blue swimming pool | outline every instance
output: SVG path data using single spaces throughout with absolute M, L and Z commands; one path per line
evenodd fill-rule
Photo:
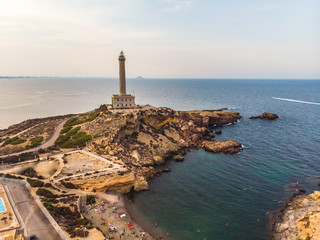
M 0 198 L 0 213 L 5 211 L 6 210 L 4 205 L 3 200 L 4 199 Z

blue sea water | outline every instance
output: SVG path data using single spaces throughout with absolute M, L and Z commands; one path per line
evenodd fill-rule
M 216 136 L 216 140 L 224 140 L 231 139 L 240 141 L 245 147 L 241 153 L 234 155 L 214 154 L 200 150 L 192 150 L 186 155 L 184 163 L 170 161 L 166 164 L 172 171 L 152 180 L 149 191 L 142 192 L 135 195 L 133 209 L 138 217 L 153 226 L 154 222 L 158 223 L 157 231 L 162 234 L 169 233 L 171 239 L 190 240 L 264 239 L 268 239 L 267 220 L 267 213 L 281 207 L 282 203 L 291 193 L 286 185 L 298 182 L 308 193 L 320 189 L 317 185 L 320 181 L 320 106 L 302 103 L 277 100 L 271 97 L 278 97 L 320 103 L 320 80 L 266 80 L 220 79 L 203 80 L 195 79 L 128 79 L 127 85 L 130 92 L 134 89 L 137 103 L 171 107 L 176 110 L 229 108 L 240 113 L 244 117 L 238 123 L 222 127 L 222 134 Z M 71 79 L 55 78 L 41 79 L 0 79 L 0 128 L 6 127 L 10 124 L 30 118 L 53 115 L 88 111 L 104 103 L 110 103 L 111 94 L 118 91 L 118 83 L 116 79 L 99 79 L 93 78 Z M 274 121 L 260 120 L 250 120 L 249 116 L 258 115 L 265 111 L 277 113 L 280 118 Z

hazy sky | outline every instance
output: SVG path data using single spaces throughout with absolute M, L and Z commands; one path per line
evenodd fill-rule
M 0 75 L 63 76 L 84 76 L 113 77 L 118 75 L 118 55 L 122 49 L 127 57 L 126 68 L 128 77 L 142 76 L 147 77 L 249 78 L 320 78 L 320 0 L 0 0 Z

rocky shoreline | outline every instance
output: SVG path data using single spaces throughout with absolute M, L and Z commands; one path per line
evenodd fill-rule
M 286 203 L 284 207 L 278 210 L 272 212 L 269 217 L 269 223 L 271 239 L 274 240 L 309 239 L 307 240 L 315 239 L 319 239 L 320 233 L 320 191 L 315 191 L 314 193 L 307 195 L 301 195 L 305 191 L 299 188 Z

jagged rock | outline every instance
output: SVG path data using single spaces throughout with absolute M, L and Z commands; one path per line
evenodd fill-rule
M 148 183 L 145 178 L 141 176 L 137 176 L 134 182 L 134 190 L 137 192 L 144 190 L 148 190 L 149 186 Z
M 194 143 L 199 141 L 201 136 L 200 134 L 193 134 L 191 137 L 192 142 Z
M 141 157 L 137 150 L 134 150 L 131 154 L 131 156 L 137 160 L 138 161 L 140 161 Z
M 189 127 L 187 124 L 185 126 L 184 124 L 181 128 L 182 131 L 186 131 Z
M 194 125 L 194 122 L 192 120 L 188 122 L 188 126 L 191 127 L 195 126 Z
M 157 165 L 161 165 L 165 163 L 165 161 L 163 157 L 158 156 L 154 156 L 153 159 L 155 164 Z
M 279 118 L 277 114 L 272 113 L 268 112 L 265 112 L 260 115 L 256 116 L 249 117 L 251 118 L 249 119 L 265 119 L 274 120 L 278 118 Z
M 212 138 L 216 136 L 210 131 L 208 134 L 208 136 Z
M 222 130 L 220 129 L 216 129 L 215 132 L 217 134 L 221 134 L 222 132 Z
M 173 157 L 173 160 L 179 162 L 184 160 L 184 157 L 180 155 L 177 155 Z
M 226 140 L 228 141 L 203 141 L 202 143 L 202 147 L 207 151 L 209 151 L 217 153 L 221 153 L 232 154 L 237 153 L 242 150 L 241 145 L 238 141 L 230 140 Z

